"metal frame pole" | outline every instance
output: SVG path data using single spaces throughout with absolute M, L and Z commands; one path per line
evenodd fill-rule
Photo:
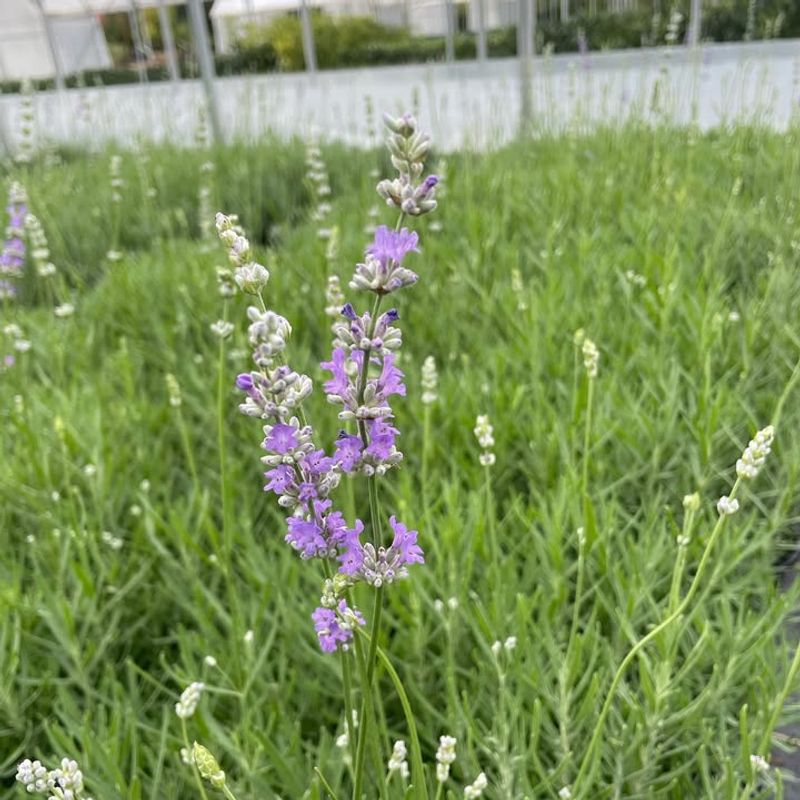
M 313 73 L 317 71 L 317 62 L 313 31 L 310 12 L 307 4 L 307 0 L 300 0 L 300 11 L 302 34 L 302 43 L 306 72 Z
M 136 4 L 136 0 L 131 0 L 128 15 L 134 47 L 134 54 L 136 63 L 136 67 L 139 74 L 139 80 L 142 84 L 148 81 L 146 66 L 144 60 L 144 48 L 141 36 L 138 18 L 138 10 Z
M 520 71 L 520 127 L 523 131 L 528 128 L 532 119 L 532 66 L 534 47 L 534 34 L 536 9 L 535 0 L 518 0 L 517 41 L 517 49 Z
M 166 54 L 168 68 L 171 81 L 180 81 L 180 74 L 173 33 L 168 10 L 165 4 L 164 0 L 159 0 L 158 10 L 159 22 L 163 47 Z
M 476 11 L 477 35 L 477 57 L 479 61 L 486 61 L 488 54 L 486 34 L 486 28 L 484 0 L 474 0 Z
M 700 43 L 702 20 L 702 0 L 691 0 L 688 42 L 690 46 L 695 47 Z
M 58 91 L 63 91 L 65 88 L 65 81 L 61 62 L 56 43 L 51 21 L 45 10 L 43 0 L 36 0 L 37 5 L 41 13 L 49 48 L 55 71 L 55 86 Z
M 214 63 L 209 41 L 203 6 L 201 0 L 187 0 L 187 4 L 195 47 L 208 107 L 209 118 L 214 139 L 220 143 L 223 139 L 222 130 L 214 85 L 215 75 Z
M 455 29 L 456 25 L 455 16 L 455 10 L 453 0 L 444 0 L 444 8 L 446 21 L 445 57 L 447 62 L 453 62 L 455 59 Z

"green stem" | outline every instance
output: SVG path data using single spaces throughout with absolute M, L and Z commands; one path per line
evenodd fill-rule
M 364 777 L 364 768 L 366 753 L 366 744 L 373 715 L 372 702 L 372 684 L 375 668 L 378 636 L 379 638 L 382 610 L 383 586 L 376 588 L 375 593 L 368 652 L 365 662 L 362 668 L 362 706 L 360 718 L 358 741 L 354 774 L 354 787 L 353 800 L 361 800 Z
M 392 681 L 401 703 L 408 727 L 411 744 L 411 755 L 413 775 L 413 783 L 417 798 L 421 800 L 428 800 L 428 795 L 424 772 L 420 743 L 414 716 L 406 693 L 403 684 L 386 653 L 379 646 L 376 651 L 389 676 Z M 370 646 L 372 650 L 372 640 Z
M 608 691 L 574 784 L 578 792 L 577 798 L 585 796 L 589 778 L 586 774 L 587 770 L 594 768 L 594 752 L 604 727 L 615 694 L 625 672 L 636 656 L 645 646 L 682 615 L 698 590 L 713 549 L 726 521 L 726 515 L 721 515 L 716 522 L 704 551 L 696 573 L 685 596 L 676 609 L 644 636 L 630 649 L 617 670 Z M 729 496 L 734 499 L 741 481 L 738 477 Z M 582 785 L 585 776 L 587 780 L 587 786 Z
M 199 477 L 187 425 L 180 407 L 177 409 L 178 425 L 180 434 L 190 472 L 192 479 L 195 495 L 199 499 L 201 492 Z
M 431 406 L 426 404 L 424 409 L 423 426 L 423 436 L 422 455 L 421 474 L 423 505 L 424 513 L 427 515 L 429 511 L 428 498 L 428 470 L 429 452 L 430 428 Z
M 228 800 L 237 800 L 236 796 L 233 793 L 226 784 L 223 784 L 222 789 L 225 796 Z M 336 800 L 335 794 L 333 799 Z
M 592 416 L 592 411 L 594 387 L 594 378 L 588 377 L 587 402 L 584 435 L 584 447 L 582 469 L 582 499 L 588 498 L 589 451 L 590 447 Z
M 585 533 L 578 533 L 578 559 L 576 585 L 573 607 L 572 618 L 563 665 L 559 678 L 560 694 L 560 739 L 562 750 L 562 758 L 568 758 L 570 753 L 568 724 L 570 700 L 567 690 L 569 671 L 579 623 L 581 602 L 583 591 L 585 554 Z
M 500 554 L 498 548 L 494 515 L 494 507 L 490 473 L 492 467 L 487 464 L 484 468 L 484 479 L 486 499 L 486 505 L 487 525 L 489 537 L 489 545 L 492 564 L 495 568 L 499 567 L 500 561 Z
M 344 650 L 340 650 L 340 657 L 342 672 L 346 726 L 346 731 L 348 735 L 348 748 L 350 753 L 351 769 L 354 768 L 356 759 L 356 752 L 355 729 L 353 723 L 352 684 L 349 656 Z
M 230 556 L 231 550 L 229 516 L 229 488 L 226 464 L 225 439 L 225 350 L 224 339 L 220 338 L 218 356 L 217 409 L 218 442 L 222 515 L 222 530 L 223 548 L 225 555 L 225 569 L 230 568 Z M 227 302 L 223 302 L 223 320 L 227 322 Z

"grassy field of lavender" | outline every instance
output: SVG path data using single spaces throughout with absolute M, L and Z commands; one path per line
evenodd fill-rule
M 368 305 L 347 286 L 377 224 L 394 225 L 398 214 L 379 202 L 374 184 L 393 172 L 386 153 L 322 146 L 319 161 L 301 142 L 186 149 L 147 145 L 135 152 L 49 153 L 0 171 L 0 191 L 19 180 L 27 192 L 27 253 L 15 300 L 2 304 L 0 401 L 0 799 L 27 796 L 105 800 L 433 798 L 726 798 L 780 798 L 791 776 L 780 771 L 778 725 L 799 716 L 790 701 L 799 665 L 788 626 L 799 592 L 787 578 L 800 530 L 800 372 L 800 129 L 779 133 L 742 127 L 723 132 L 633 126 L 517 142 L 493 153 L 431 154 L 427 169 L 440 175 L 436 212 L 412 220 L 421 248 L 404 262 L 420 279 L 384 304 L 399 310 L 407 393 L 391 401 L 404 461 L 377 480 L 344 474 L 334 498 L 348 523 L 367 515 L 373 487 L 381 510 L 417 530 L 426 561 L 384 589 L 380 649 L 368 706 L 358 689 L 371 640 L 347 652 L 322 653 L 310 615 L 319 604 L 324 572 L 287 546 L 285 512 L 263 488 L 263 422 L 240 414 L 236 377 L 251 367 L 246 293 L 220 296 L 217 269 L 229 260 L 214 228 L 214 211 L 238 214 L 256 259 L 272 273 L 262 297 L 293 326 L 285 358 L 315 382 L 303 409 L 327 453 L 343 423 L 321 392 L 333 340 L 325 286 L 333 273 L 359 312 Z M 753 435 L 772 423 L 774 450 L 752 480 L 737 480 L 736 464 Z M 368 620 L 355 642 L 372 630 L 374 587 L 361 583 L 346 593 Z M 51 782 L 23 758 L 54 768 L 64 756 L 79 762 L 85 789 L 66 766 Z M 353 684 L 348 705 L 361 705 L 360 725 L 346 737 L 343 677 Z M 181 751 L 196 740 L 212 751 L 225 775 L 202 750 Z M 359 763 L 365 776 L 359 792 L 352 787 Z

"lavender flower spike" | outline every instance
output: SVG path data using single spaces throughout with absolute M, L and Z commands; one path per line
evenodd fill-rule
M 411 252 L 418 252 L 418 233 L 409 231 L 405 228 L 399 231 L 395 231 L 383 226 L 376 228 L 374 242 L 367 248 L 365 261 L 357 265 L 349 287 L 357 290 L 372 291 L 384 295 L 413 284 L 418 280 L 417 274 L 401 265 L 406 255 Z
M 321 649 L 328 654 L 341 649 L 347 651 L 356 625 L 364 625 L 365 621 L 362 615 L 356 610 L 349 607 L 343 598 L 335 608 L 318 607 L 312 615 Z

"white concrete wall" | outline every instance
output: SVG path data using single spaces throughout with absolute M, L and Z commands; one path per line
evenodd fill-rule
M 685 48 L 607 52 L 583 58 L 571 55 L 535 59 L 532 95 L 534 122 L 543 130 L 621 122 L 630 117 L 698 123 L 703 129 L 741 119 L 784 129 L 799 113 L 800 41 L 705 46 L 694 54 Z M 481 65 L 475 62 L 330 71 L 311 76 L 302 73 L 219 79 L 216 91 L 227 138 L 255 139 L 270 131 L 284 137 L 313 134 L 359 144 L 369 144 L 368 126 L 364 114 L 365 98 L 371 96 L 375 111 L 403 112 L 418 98 L 423 125 L 432 131 L 438 147 L 448 150 L 466 146 L 483 148 L 501 145 L 518 131 L 520 102 L 519 61 L 504 58 Z M 200 82 L 180 82 L 42 93 L 34 98 L 38 130 L 55 141 L 100 144 L 110 141 L 129 146 L 138 137 L 191 143 L 203 94 Z M 9 142 L 18 139 L 19 96 L 0 96 L 0 123 Z M 655 110 L 652 103 L 656 81 L 660 106 Z

